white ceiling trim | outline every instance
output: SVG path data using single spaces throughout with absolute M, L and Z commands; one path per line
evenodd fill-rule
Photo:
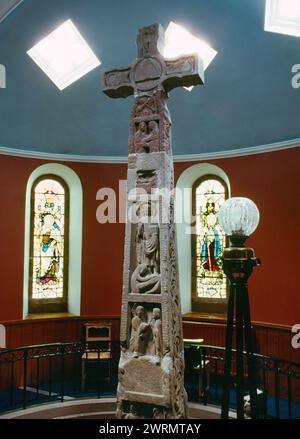
M 22 0 L 1 0 L 0 9 L 0 23 L 18 6 L 20 6 L 18 5 L 24 1 Z
M 249 155 L 265 153 L 300 147 L 300 138 L 290 140 L 246 148 L 240 148 L 217 152 L 211 152 L 198 154 L 178 155 L 173 156 L 175 162 L 194 162 L 206 160 L 212 160 L 245 156 Z M 63 162 L 101 163 L 113 164 L 116 163 L 127 163 L 127 156 L 95 156 L 83 155 L 65 154 L 41 152 L 0 146 L 0 155 L 5 155 L 26 158 L 47 160 Z

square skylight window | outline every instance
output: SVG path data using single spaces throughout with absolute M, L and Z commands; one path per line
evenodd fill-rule
M 265 30 L 268 31 L 273 32 L 300 37 L 300 0 L 266 0 L 265 23 Z
M 101 64 L 100 60 L 96 56 L 73 23 L 70 19 L 69 19 L 30 49 L 27 53 L 61 91 L 62 90 L 73 83 Z
M 207 43 L 203 40 L 191 34 L 190 32 L 180 25 L 171 21 L 168 26 L 165 33 L 165 42 L 163 55 L 167 58 L 174 58 L 183 55 L 188 55 L 193 53 L 197 53 L 203 61 L 205 71 L 217 54 L 217 52 Z M 189 91 L 193 89 L 193 86 L 189 87 L 184 87 Z

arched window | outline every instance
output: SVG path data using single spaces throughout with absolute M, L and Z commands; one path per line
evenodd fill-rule
M 31 219 L 29 283 L 29 312 L 63 312 L 68 310 L 68 268 L 69 214 L 69 190 L 68 186 L 63 179 L 55 175 L 43 175 L 34 182 L 31 192 Z
M 195 182 L 192 189 L 192 204 L 193 214 L 196 219 L 195 224 L 195 229 L 192 235 L 192 310 L 195 311 L 211 313 L 222 313 L 226 311 L 227 295 L 227 280 L 222 267 L 222 254 L 226 241 L 225 234 L 221 228 L 219 223 L 218 216 L 219 210 L 222 204 L 228 197 L 228 189 L 226 183 L 220 178 L 215 175 L 205 175 Z

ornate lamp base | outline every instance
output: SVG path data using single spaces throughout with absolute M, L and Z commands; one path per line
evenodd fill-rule
M 223 265 L 225 274 L 228 276 L 230 284 L 226 338 L 226 346 L 224 376 L 224 383 L 222 407 L 222 418 L 227 420 L 229 413 L 229 395 L 232 378 L 231 372 L 232 368 L 233 336 L 233 323 L 235 314 L 236 328 L 236 383 L 237 405 L 237 418 L 244 418 L 244 398 L 245 384 L 244 361 L 244 349 L 246 353 L 246 364 L 248 371 L 248 383 L 250 396 L 251 414 L 253 418 L 257 418 L 257 390 L 253 352 L 253 343 L 252 339 L 250 311 L 247 281 L 252 273 L 254 267 L 259 265 L 260 261 L 255 257 L 254 250 L 250 248 L 240 247 L 229 247 L 224 250 L 223 255 Z

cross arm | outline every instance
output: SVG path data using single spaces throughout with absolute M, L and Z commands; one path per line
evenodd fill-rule
M 102 86 L 103 92 L 107 95 L 112 98 L 126 98 L 134 93 L 134 87 L 131 81 L 130 77 L 131 65 L 130 67 L 120 68 L 113 69 L 108 71 L 104 72 L 102 80 Z
M 166 92 L 168 92 L 177 87 L 187 87 L 204 84 L 204 71 L 203 62 L 198 54 L 191 54 L 172 59 L 165 59 L 165 73 L 163 81 L 163 85 Z

